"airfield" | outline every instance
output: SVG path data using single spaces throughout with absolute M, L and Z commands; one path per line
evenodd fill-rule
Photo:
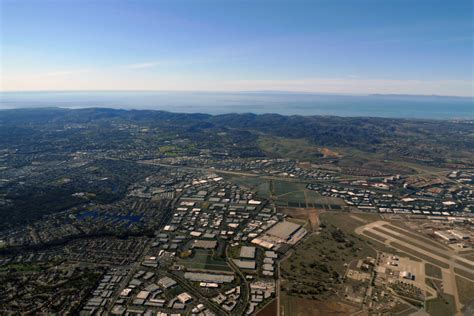
M 356 228 L 355 232 L 378 243 L 382 243 L 386 246 L 393 248 L 409 256 L 409 258 L 401 258 L 396 267 L 390 267 L 402 271 L 409 271 L 416 276 L 414 280 L 406 280 L 426 291 L 427 298 L 426 305 L 426 310 L 435 313 L 434 309 L 444 300 L 445 305 L 452 305 L 453 312 L 457 315 L 463 315 L 462 310 L 467 300 L 464 285 L 474 282 L 474 262 L 468 258 L 461 255 L 461 249 L 457 250 L 446 245 L 383 220 L 379 220 Z M 444 311 L 439 311 L 440 316 Z

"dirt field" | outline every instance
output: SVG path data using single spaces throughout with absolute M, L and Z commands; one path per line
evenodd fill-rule
M 331 300 L 322 301 L 306 299 L 287 295 L 284 291 L 281 294 L 281 316 L 324 316 L 328 315 L 333 316 L 345 316 L 358 311 L 358 308 L 339 302 Z
M 256 314 L 258 316 L 278 316 L 277 313 L 277 300 L 275 299 L 263 309 Z
M 317 230 L 317 229 L 319 225 L 319 216 L 320 212 L 316 209 L 305 209 L 285 208 L 281 208 L 280 211 L 287 215 L 297 219 L 302 219 L 300 220 L 308 221 L 313 231 Z

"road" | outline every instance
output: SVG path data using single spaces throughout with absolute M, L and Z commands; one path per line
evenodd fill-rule
M 107 305 L 106 306 L 106 312 L 110 312 L 114 304 L 119 297 L 119 296 L 121 292 L 128 284 L 140 267 L 141 263 L 151 246 L 151 241 L 148 241 L 142 254 L 140 258 L 134 263 L 128 267 L 130 269 L 128 274 L 127 275 L 120 283 L 118 287 L 115 291 L 114 293 L 109 300 Z
M 274 176 L 252 173 L 253 172 L 233 171 L 227 170 L 217 169 L 210 167 L 195 167 L 187 166 L 175 165 L 160 163 L 149 161 L 134 161 L 138 163 L 153 165 L 164 167 L 173 168 L 179 168 L 182 170 L 202 171 L 215 173 L 218 174 L 224 174 L 237 176 L 252 177 L 257 177 L 262 179 L 271 180 L 277 180 L 302 183 L 327 182 L 334 182 L 334 180 L 324 180 L 293 178 L 290 177 Z M 120 160 L 118 159 L 113 159 L 114 160 Z
M 166 275 L 178 281 L 181 286 L 189 291 L 192 296 L 196 296 L 199 298 L 199 302 L 204 304 L 204 305 L 212 310 L 217 314 L 215 315 L 231 315 L 226 311 L 224 310 L 218 305 L 203 295 L 198 291 L 191 285 L 189 284 L 187 280 L 176 274 L 171 273 L 167 272 Z
M 248 281 L 247 281 L 245 276 L 235 264 L 232 260 L 228 252 L 229 246 L 228 244 L 225 249 L 227 261 L 232 270 L 240 277 L 242 281 L 244 286 L 241 286 L 241 297 L 244 301 L 243 300 L 242 304 L 238 304 L 235 311 L 233 312 L 238 315 L 242 315 L 244 314 L 250 299 L 250 290 Z
M 277 316 L 279 316 L 281 311 L 280 312 L 281 304 L 281 274 L 280 265 L 280 261 L 277 261 L 277 273 L 276 288 L 275 286 L 276 291 L 277 309 Z

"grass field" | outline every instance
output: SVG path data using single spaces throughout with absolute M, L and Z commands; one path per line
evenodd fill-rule
M 270 188 L 272 197 L 276 205 L 283 207 L 300 208 L 314 208 L 330 210 L 341 210 L 346 206 L 343 200 L 336 198 L 322 196 L 317 192 L 306 189 L 306 184 L 292 181 L 278 180 L 271 180 Z
M 305 139 L 291 139 L 279 137 L 269 136 L 261 136 L 258 140 L 258 144 L 261 149 L 265 152 L 271 156 L 289 158 L 293 159 L 297 159 L 301 161 L 306 161 L 315 162 L 320 160 L 323 156 L 323 154 L 319 148 Z
M 418 252 L 412 249 L 395 242 L 391 242 L 392 246 L 402 251 L 417 257 L 428 262 L 432 264 L 446 269 L 449 268 L 449 265 L 445 263 L 428 256 Z
M 355 229 L 363 224 L 363 223 L 360 222 L 351 218 L 349 214 L 329 213 L 324 213 L 321 217 L 322 220 L 326 223 L 334 225 L 347 232 L 354 233 Z
M 380 242 L 366 238 L 368 243 L 378 250 L 381 251 L 395 255 L 401 257 L 406 257 L 413 261 L 419 262 L 423 261 L 417 257 L 405 252 L 400 251 L 400 250 L 393 247 L 391 247 Z
M 430 314 L 430 316 L 447 316 L 455 314 L 455 305 L 453 296 L 445 294 L 442 294 L 436 298 L 426 301 L 426 312 Z
M 464 261 L 459 260 L 455 260 L 456 263 L 461 265 L 471 270 L 472 271 L 474 271 L 474 265 L 472 264 L 467 263 Z
M 426 277 L 425 280 L 425 284 L 429 286 L 438 292 L 441 288 L 442 290 L 442 284 L 443 284 L 442 280 Z
M 442 272 L 440 268 L 429 263 L 425 263 L 425 272 L 426 276 L 435 278 L 439 279 L 442 279 Z
M 178 259 L 178 263 L 184 266 L 188 269 L 210 270 L 219 271 L 232 271 L 227 264 L 226 259 L 218 258 L 213 256 L 212 252 L 204 250 L 196 250 L 192 256 L 185 259 Z
M 306 189 L 306 185 L 302 183 L 300 183 L 289 181 L 277 180 L 273 180 L 272 183 L 272 191 L 274 195 L 279 196 L 285 194 L 286 194 L 297 191 L 302 191 Z
M 423 254 L 417 251 L 410 247 L 406 247 L 399 243 L 395 242 L 391 242 L 391 245 L 401 251 L 413 257 L 424 260 L 434 265 L 444 268 L 449 268 L 449 265 L 441 261 L 431 257 Z M 434 252 L 430 249 L 418 244 L 414 244 L 408 240 L 399 236 L 392 234 L 374 226 L 373 231 L 379 232 L 396 239 L 397 240 L 403 241 L 412 245 L 419 248 L 429 252 Z M 449 259 L 449 256 L 435 251 L 435 254 L 445 259 Z M 365 230 L 364 234 L 368 233 Z M 370 237 L 369 233 L 366 235 Z
M 474 262 L 474 254 L 466 254 L 468 255 L 464 255 L 462 256 Z
M 281 200 L 283 199 L 289 202 L 300 203 L 306 206 L 306 201 L 305 192 L 303 191 L 295 191 L 293 192 L 292 192 L 281 195 L 278 196 L 278 199 Z
M 474 281 L 474 273 L 470 273 L 464 270 L 458 269 L 459 268 L 454 268 L 454 272 L 459 275 L 464 276 L 464 277 L 469 279 L 473 281 Z
M 272 195 L 275 201 L 275 204 L 282 207 L 305 208 L 307 207 L 306 198 L 306 185 L 302 183 L 291 182 L 287 181 L 276 180 L 272 180 L 271 187 Z
M 281 207 L 300 208 L 316 208 L 330 210 L 341 210 L 346 206 L 343 200 L 337 198 L 321 196 L 318 192 L 306 189 L 306 183 L 302 183 L 295 181 L 277 180 L 263 179 L 259 177 L 235 176 L 230 178 L 231 181 L 250 190 L 255 191 L 257 196 L 273 200 L 276 205 Z
M 461 250 L 459 253 L 463 255 L 470 255 L 468 254 L 474 255 L 474 249 L 470 249 L 466 250 Z
M 387 239 L 377 234 L 370 232 L 372 231 L 367 230 L 363 232 L 363 234 L 368 236 L 381 242 L 384 243 Z
M 323 202 L 324 198 L 323 200 L 324 197 L 319 194 L 318 192 L 311 190 L 307 190 L 305 191 L 306 195 L 306 202 L 309 204 L 317 204 Z
M 230 181 L 240 186 L 243 186 L 251 190 L 254 190 L 263 183 L 267 182 L 269 181 L 259 178 L 261 177 L 241 176 L 231 176 Z
M 469 281 L 464 278 L 457 276 L 456 277 L 456 281 L 459 297 L 461 304 L 466 305 L 474 301 L 474 281 Z
M 230 178 L 231 182 L 255 192 L 259 197 L 264 198 L 268 198 L 272 195 L 270 187 L 271 185 L 270 180 L 263 179 L 259 177 L 243 176 L 234 176 Z
M 391 225 L 383 225 L 383 227 L 388 228 L 394 231 L 419 241 L 430 245 L 435 247 L 442 248 L 447 250 L 451 249 L 445 245 L 422 236 L 420 234 L 412 233 L 406 230 L 398 228 L 398 227 Z
M 261 181 L 261 183 L 256 186 L 255 189 L 257 196 L 264 198 L 269 198 L 271 195 L 270 181 Z
M 19 272 L 28 272 L 37 271 L 41 270 L 41 267 L 35 264 L 23 263 L 13 263 L 0 267 L 0 272 L 16 271 Z
M 436 255 L 445 259 L 450 259 L 450 256 L 446 254 L 437 251 L 433 251 L 433 250 L 427 247 L 426 247 L 419 243 L 415 243 L 406 238 L 403 237 L 379 228 L 377 227 L 373 227 L 372 229 L 376 231 L 391 237 L 395 239 L 396 240 L 402 241 L 411 245 L 418 248 L 428 252 L 431 252 Z
M 385 244 L 386 238 L 385 238 L 367 230 L 365 230 L 361 236 L 367 243 L 375 248 L 380 251 L 393 254 L 402 257 L 407 257 L 414 261 L 421 261 L 418 257 L 414 256 L 393 247 L 391 247 Z M 358 220 L 355 220 L 353 216 L 346 217 L 346 221 L 350 221 L 347 225 L 354 227 L 357 227 L 380 219 L 380 216 L 377 214 L 357 214 Z M 337 214 L 333 213 L 330 215 L 337 216 L 343 216 L 347 214 Z

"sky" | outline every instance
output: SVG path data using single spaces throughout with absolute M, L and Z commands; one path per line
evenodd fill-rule
M 116 90 L 211 91 L 283 91 L 356 94 L 383 93 L 464 96 L 474 96 L 473 61 L 473 2 L 460 0 L 447 1 L 429 0 L 324 0 L 301 1 L 254 0 L 250 1 L 222 0 L 218 1 L 182 0 L 163 1 L 121 0 L 88 1 L 84 0 L 1 0 L 0 91 Z

